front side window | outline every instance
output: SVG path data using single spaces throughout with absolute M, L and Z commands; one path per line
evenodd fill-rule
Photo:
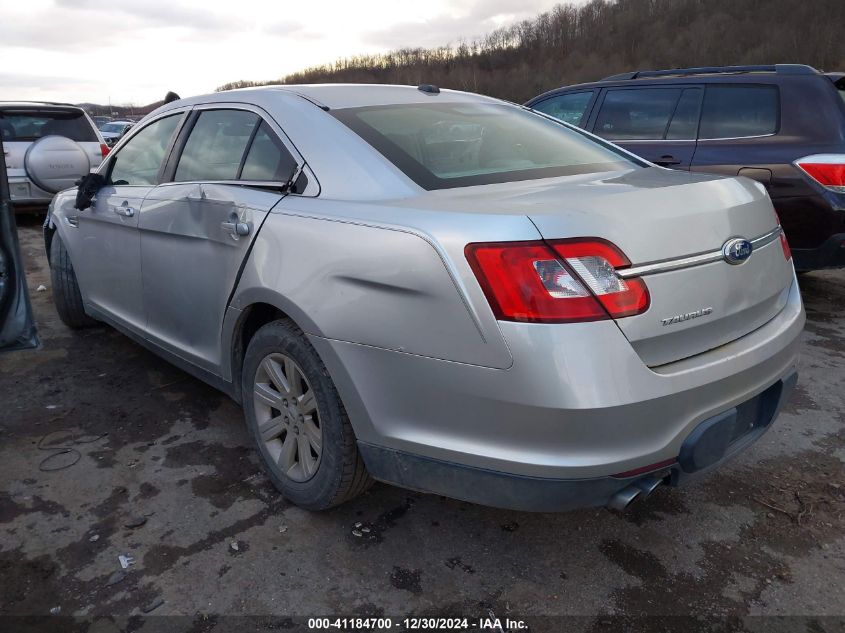
M 439 189 L 625 169 L 638 164 L 612 148 L 599 144 L 578 132 L 522 108 L 501 104 L 479 103 L 414 103 L 340 109 L 329 112 L 361 137 L 424 189 Z
M 158 173 L 165 156 L 166 151 L 182 115 L 171 115 L 153 122 L 142 129 L 130 139 L 111 160 L 110 182 L 115 185 L 144 185 L 151 186 L 157 184 Z
M 580 125 L 586 110 L 593 96 L 593 91 L 585 91 L 563 94 L 554 96 L 539 103 L 534 105 L 533 109 L 568 123 L 575 125 Z
M 608 89 L 597 117 L 594 133 L 610 140 L 644 140 L 663 139 L 672 116 L 681 95 L 681 89 L 671 88 L 640 88 L 636 89 Z
M 706 88 L 702 110 L 699 139 L 737 138 L 772 134 L 777 131 L 779 120 L 779 93 L 777 87 L 772 85 L 710 85 Z
M 200 113 L 182 152 L 175 175 L 175 181 L 224 181 L 237 179 L 239 169 L 247 147 L 259 122 L 258 114 L 242 110 L 207 110 Z
M 278 137 L 273 132 L 266 122 L 262 122 L 253 140 L 244 162 L 240 179 L 248 181 L 265 181 L 279 183 L 286 183 L 293 177 L 297 164 L 295 160 Z

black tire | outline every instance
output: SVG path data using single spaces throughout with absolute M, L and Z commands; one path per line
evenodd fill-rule
M 53 300 L 61 321 L 70 328 L 75 329 L 87 328 L 97 325 L 97 321 L 85 313 L 81 295 L 73 267 L 68 253 L 57 231 L 52 237 L 50 249 L 50 260 L 52 291 Z
M 258 450 L 263 467 L 274 485 L 286 499 L 307 510 L 322 510 L 338 505 L 359 495 L 368 489 L 373 482 L 366 469 L 358 449 L 354 432 L 335 386 L 320 358 L 299 328 L 291 320 L 283 319 L 266 324 L 257 331 L 249 343 L 243 364 L 242 381 L 243 407 L 248 428 Z M 314 474 L 307 481 L 297 481 L 287 476 L 272 457 L 260 433 L 253 394 L 257 374 L 262 361 L 272 354 L 281 354 L 293 360 L 301 371 L 314 393 L 322 438 L 322 452 Z

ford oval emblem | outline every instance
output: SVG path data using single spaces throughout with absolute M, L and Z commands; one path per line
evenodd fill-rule
M 751 256 L 753 249 L 751 242 L 743 238 L 734 238 L 727 241 L 723 246 L 722 251 L 725 261 L 733 265 L 741 264 Z

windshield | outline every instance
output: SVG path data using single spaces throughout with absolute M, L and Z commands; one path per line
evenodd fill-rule
M 559 123 L 515 106 L 483 103 L 420 103 L 350 108 L 330 111 L 333 115 L 365 140 L 419 185 L 429 190 L 625 169 L 639 164 L 608 145 L 601 144 Z
M 48 135 L 57 135 L 67 137 L 78 142 L 94 142 L 98 140 L 93 128 L 81 111 L 57 111 L 23 112 L 11 110 L 0 111 L 0 129 L 4 142 L 17 141 L 33 141 Z

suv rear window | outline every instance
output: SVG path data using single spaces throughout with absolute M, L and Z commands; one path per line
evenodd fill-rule
M 31 111 L 8 110 L 0 112 L 0 130 L 4 142 L 19 141 L 34 141 L 49 135 L 57 135 L 66 137 L 78 142 L 99 142 L 94 129 L 82 112 L 76 111 Z
M 419 185 L 429 190 L 525 180 L 629 168 L 637 164 L 614 149 L 594 141 L 579 132 L 526 110 L 513 106 L 483 103 L 413 103 L 331 110 L 331 114 L 355 132 Z
M 706 87 L 702 110 L 699 139 L 737 138 L 773 134 L 778 130 L 779 116 L 779 92 L 776 86 L 770 85 L 710 85 Z

